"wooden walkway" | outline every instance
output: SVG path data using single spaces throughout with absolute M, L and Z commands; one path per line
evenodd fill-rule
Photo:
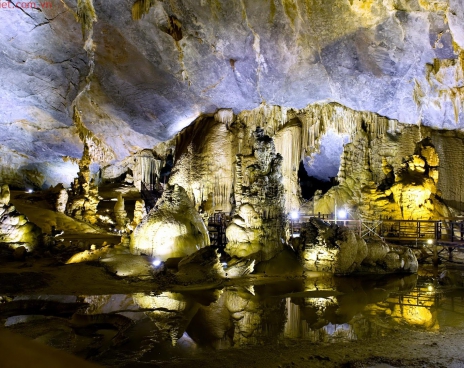
M 389 242 L 401 244 L 425 243 L 451 247 L 464 247 L 464 221 L 456 219 L 428 220 L 378 220 L 374 221 L 356 220 L 336 220 L 328 217 L 308 216 L 303 215 L 296 220 L 291 220 L 291 228 L 292 236 L 298 236 L 302 225 L 314 217 L 318 217 L 329 223 L 335 223 L 340 226 L 347 226 L 364 238 L 373 238 L 377 237 Z

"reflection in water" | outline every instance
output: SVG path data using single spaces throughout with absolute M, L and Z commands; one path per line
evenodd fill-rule
M 462 299 L 450 298 L 436 290 L 435 286 L 424 278 L 417 279 L 416 274 L 403 277 L 355 278 L 330 277 L 288 281 L 251 287 L 232 286 L 224 289 L 181 293 L 165 292 L 159 295 L 138 293 L 130 295 L 84 296 L 80 297 L 56 296 L 1 298 L 0 303 L 0 316 L 4 324 L 11 329 L 60 348 L 110 366 L 124 366 L 125 362 L 150 362 L 188 355 L 205 348 L 224 349 L 245 345 L 278 344 L 290 339 L 300 339 L 329 342 L 362 339 L 389 334 L 393 329 L 406 328 L 439 329 L 440 319 L 447 325 L 453 324 L 452 310 L 464 310 Z

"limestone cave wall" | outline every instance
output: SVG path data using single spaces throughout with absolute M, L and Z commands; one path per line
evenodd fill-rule
M 171 180 L 185 187 L 197 206 L 209 212 L 216 210 L 231 211 L 235 202 L 234 194 L 236 154 L 249 155 L 253 150 L 253 132 L 259 127 L 274 140 L 277 153 L 282 154 L 282 183 L 284 187 L 284 208 L 287 213 L 302 207 L 298 175 L 298 168 L 301 160 L 310 166 L 312 157 L 323 149 L 324 139 L 329 134 L 347 137 L 348 143 L 344 144 L 337 176 L 338 186 L 316 204 L 316 212 L 333 213 L 336 202 L 341 205 L 361 206 L 363 201 L 370 201 L 362 191 L 368 187 L 376 188 L 386 181 L 386 166 L 394 173 L 400 170 L 408 157 L 415 154 L 417 143 L 429 136 L 438 156 L 438 174 L 434 180 L 438 196 L 449 206 L 460 210 L 462 206 L 462 171 L 460 167 L 464 157 L 463 134 L 455 130 L 438 130 L 422 125 L 403 124 L 371 112 L 356 111 L 335 103 L 309 105 L 302 110 L 263 105 L 258 108 L 235 115 L 229 110 L 221 110 L 214 116 L 202 116 L 177 136 L 175 171 Z
M 214 114 L 217 109 L 228 108 L 243 117 L 246 124 L 256 122 L 274 127 L 277 120 L 287 125 L 287 109 L 272 106 L 292 106 L 295 111 L 322 101 L 333 101 L 358 111 L 368 111 L 410 124 L 422 121 L 424 125 L 442 129 L 460 129 L 464 123 L 462 88 L 463 83 L 464 13 L 461 0 L 408 1 L 402 0 L 343 1 L 289 0 L 232 1 L 228 0 L 143 1 L 127 0 L 99 1 L 61 0 L 42 8 L 22 7 L 11 2 L 2 10 L 0 67 L 2 104 L 0 111 L 0 181 L 22 187 L 28 186 L 45 187 L 62 182 L 67 185 L 75 177 L 85 141 L 81 133 L 97 142 L 95 160 L 102 166 L 122 163 L 127 156 L 171 138 L 201 114 Z M 302 150 L 308 138 L 321 129 L 316 124 L 313 133 L 302 128 Z M 75 108 L 81 113 L 79 123 L 75 118 Z

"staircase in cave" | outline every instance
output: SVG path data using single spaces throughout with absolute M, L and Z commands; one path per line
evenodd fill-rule
M 158 190 L 156 189 L 154 184 L 148 183 L 146 183 L 142 181 L 141 184 L 141 195 L 143 200 L 144 200 L 147 213 L 156 205 L 156 203 L 161 196 L 162 194 L 162 190 Z
M 212 246 L 220 250 L 224 249 L 227 243 L 226 234 L 226 229 L 229 221 L 228 217 L 225 213 L 221 212 L 216 212 L 208 218 L 208 229 L 211 245 Z

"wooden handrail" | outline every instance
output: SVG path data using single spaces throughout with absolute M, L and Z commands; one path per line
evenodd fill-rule
M 347 219 L 321 219 L 329 223 L 335 223 L 356 229 L 362 235 L 364 229 L 364 235 L 370 235 L 390 239 L 405 240 L 433 240 L 437 242 L 450 243 L 462 243 L 464 246 L 464 221 L 460 219 L 446 220 L 442 219 L 436 220 L 415 220 L 393 219 L 383 219 L 375 221 Z M 291 220 L 292 228 L 297 230 L 308 220 L 312 218 L 320 218 L 316 216 L 301 215 L 298 219 Z

